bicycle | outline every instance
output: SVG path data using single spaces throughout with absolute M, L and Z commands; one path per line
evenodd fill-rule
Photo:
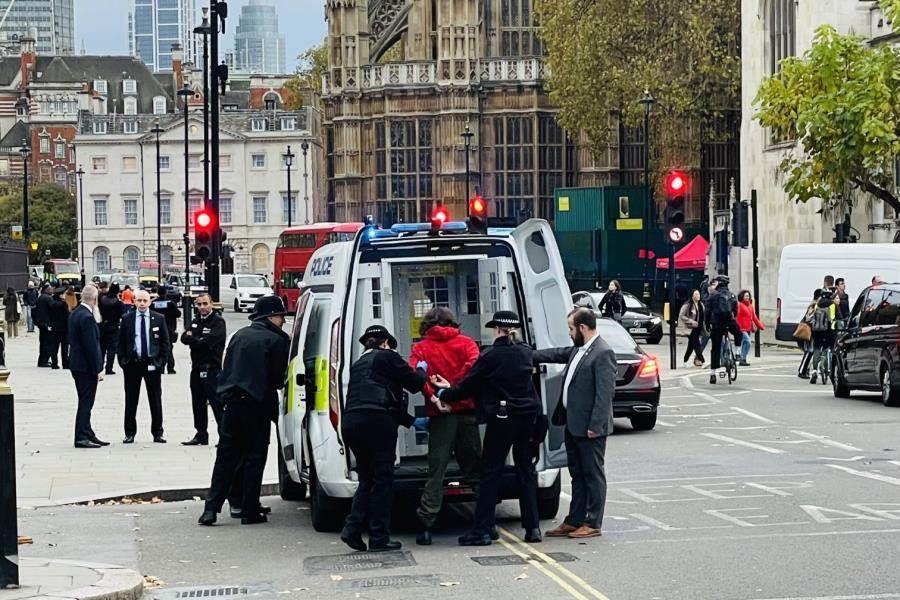
M 815 366 L 815 371 L 821 379 L 821 383 L 824 385 L 828 383 L 828 379 L 832 376 L 833 354 L 833 350 L 831 346 L 826 346 L 821 352 L 816 365 Z
M 727 333 L 724 333 L 722 341 L 720 366 L 724 371 L 727 377 L 729 384 L 733 383 L 737 378 L 738 361 L 732 344 Z M 720 377 L 724 378 L 721 374 Z

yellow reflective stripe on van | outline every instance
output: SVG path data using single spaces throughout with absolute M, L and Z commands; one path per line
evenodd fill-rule
M 286 407 L 286 412 L 290 414 L 293 410 L 295 378 L 295 366 L 298 359 L 296 356 L 295 359 L 291 361 L 288 366 L 287 380 L 286 391 L 285 389 L 286 397 L 285 401 Z
M 328 358 L 321 356 L 317 356 L 315 360 L 315 376 L 316 386 L 315 409 L 318 412 L 328 411 L 329 407 L 329 369 Z

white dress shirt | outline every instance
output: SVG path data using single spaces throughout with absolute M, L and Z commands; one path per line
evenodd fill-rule
M 564 383 L 562 399 L 563 406 L 567 408 L 568 402 L 568 389 L 570 385 L 578 366 L 583 358 L 587 353 L 596 338 L 598 334 L 596 332 L 593 337 L 585 341 L 584 345 L 577 349 L 574 357 L 569 366 Z
M 141 359 L 141 335 L 140 328 L 142 324 L 142 320 L 141 315 L 144 314 L 143 323 L 146 333 L 148 359 L 150 354 L 150 334 L 151 330 L 150 315 L 150 310 L 148 309 L 142 313 L 139 309 L 135 311 L 135 326 L 134 330 L 135 348 L 137 356 Z

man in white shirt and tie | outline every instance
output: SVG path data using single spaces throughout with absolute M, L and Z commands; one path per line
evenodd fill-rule
M 141 383 L 145 382 L 151 414 L 151 432 L 155 443 L 166 443 L 163 434 L 163 419 L 161 397 L 161 375 L 171 351 L 171 345 L 166 324 L 162 315 L 150 311 L 150 294 L 144 290 L 138 290 L 134 296 L 135 309 L 122 318 L 119 333 L 118 359 L 124 375 L 125 401 L 125 435 L 124 444 L 133 443 L 137 432 L 136 413 L 140 395 Z
M 567 365 L 560 399 L 552 417 L 553 425 L 566 426 L 565 439 L 568 466 L 572 481 L 572 497 L 569 513 L 564 522 L 556 529 L 546 532 L 546 536 L 579 539 L 600 536 L 606 496 L 605 453 L 607 436 L 613 432 L 613 399 L 615 392 L 617 365 L 615 353 L 598 335 L 597 318 L 590 309 L 580 308 L 570 313 L 568 320 L 569 331 L 574 347 L 539 350 L 534 353 L 534 364 L 555 363 Z

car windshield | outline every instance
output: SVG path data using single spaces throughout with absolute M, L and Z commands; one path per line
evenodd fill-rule
M 606 319 L 598 319 L 599 334 L 604 341 L 618 354 L 627 353 L 634 353 L 636 350 L 636 343 L 627 331 L 622 327 L 613 321 Z
M 79 265 L 76 263 L 54 263 L 54 269 L 57 274 L 79 274 Z
M 132 274 L 126 275 L 119 274 L 111 277 L 111 282 L 118 283 L 122 288 L 126 285 L 130 286 L 134 288 L 138 287 L 139 282 L 137 276 Z
M 268 283 L 265 277 L 259 276 L 241 276 L 237 278 L 239 287 L 268 287 Z
M 626 309 L 647 309 L 647 306 L 635 296 L 629 293 L 623 293 Z M 605 295 L 605 292 L 597 292 L 590 295 L 597 306 Z

